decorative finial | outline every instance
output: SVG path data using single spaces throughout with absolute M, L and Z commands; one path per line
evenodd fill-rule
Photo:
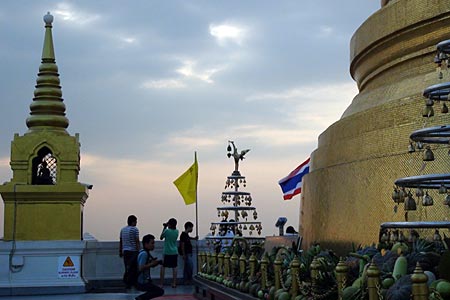
M 36 87 L 33 100 L 30 106 L 30 116 L 25 120 L 30 132 L 45 130 L 50 130 L 59 131 L 67 134 L 66 129 L 69 125 L 69 121 L 65 115 L 65 105 L 63 102 L 58 70 L 55 60 L 52 33 L 52 28 L 53 16 L 48 12 L 43 18 L 45 25 L 45 32 L 43 49 L 42 54 L 42 61 L 39 70 Z
M 46 24 L 47 25 L 51 25 L 53 21 L 54 18 L 53 17 L 50 13 L 51 12 L 47 12 L 47 13 L 43 18 L 43 19 Z
M 229 153 L 226 155 L 230 158 L 232 156 L 233 156 L 235 163 L 235 169 L 233 173 L 233 175 L 238 175 L 240 174 L 238 170 L 239 166 L 239 160 L 243 160 L 246 153 L 250 151 L 250 149 L 242 150 L 239 154 L 234 142 L 235 141 L 229 141 L 229 146 L 228 144 L 227 150 Z M 231 150 L 230 143 L 233 148 L 233 149 L 232 148 Z M 233 153 L 231 153 L 232 150 L 233 150 Z

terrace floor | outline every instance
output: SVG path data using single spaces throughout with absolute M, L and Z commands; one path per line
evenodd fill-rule
M 0 300 L 107 300 L 133 300 L 139 295 L 144 293 L 134 289 L 132 289 L 125 293 L 89 293 L 81 294 L 47 295 L 25 296 L 1 296 Z M 169 300 L 194 300 L 193 292 L 194 288 L 192 285 L 180 285 L 175 288 L 168 286 L 164 286 L 165 295 L 161 297 L 154 299 Z

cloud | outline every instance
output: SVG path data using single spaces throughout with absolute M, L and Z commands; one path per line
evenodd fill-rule
M 335 101 L 335 99 L 351 99 L 358 91 L 355 83 L 351 82 L 345 82 L 341 83 L 333 83 L 321 85 L 311 85 L 295 87 L 286 90 L 275 92 L 269 92 L 251 95 L 246 98 L 246 101 L 259 101 L 276 100 L 280 101 L 282 100 L 291 101 L 293 100 L 298 101 L 299 99 L 303 100 L 318 101 L 322 102 Z M 301 101 L 303 105 L 305 103 Z
M 224 24 L 217 25 L 211 24 L 209 27 L 209 31 L 212 36 L 215 37 L 219 45 L 225 45 L 230 42 L 240 45 L 242 44 L 244 39 L 246 35 L 246 29 L 243 28 L 236 25 Z
M 186 84 L 180 80 L 176 79 L 161 79 L 159 80 L 150 80 L 146 81 L 141 84 L 141 88 L 152 89 L 176 89 L 185 88 Z
M 222 67 L 217 67 L 202 69 L 197 68 L 197 62 L 192 60 L 185 60 L 181 63 L 183 64 L 180 68 L 176 69 L 177 73 L 182 75 L 187 78 L 191 78 L 198 79 L 207 83 L 212 83 L 214 82 L 211 77 L 216 73 L 222 70 L 224 68 Z
M 95 14 L 91 14 L 84 11 L 77 10 L 67 3 L 58 3 L 56 9 L 52 12 L 56 17 L 60 17 L 64 21 L 68 22 L 82 26 L 87 25 L 99 19 L 101 15 Z
M 319 36 L 322 37 L 327 37 L 331 35 L 335 32 L 334 28 L 329 26 L 324 25 L 319 28 Z

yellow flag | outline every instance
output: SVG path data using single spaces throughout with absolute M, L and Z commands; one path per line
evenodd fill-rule
M 198 167 L 197 158 L 195 154 L 195 160 L 192 166 L 185 172 L 173 182 L 177 188 L 184 200 L 186 205 L 192 204 L 196 202 L 197 191 L 198 175 Z

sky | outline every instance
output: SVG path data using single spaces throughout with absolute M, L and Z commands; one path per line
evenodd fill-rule
M 43 16 L 49 11 L 54 16 L 53 37 L 70 134 L 80 133 L 81 165 L 79 181 L 94 185 L 84 208 L 84 230 L 100 240 L 117 240 L 120 229 L 130 214 L 136 214 L 141 235 L 148 233 L 159 234 L 163 222 L 174 216 L 181 231 L 186 220 L 195 222 L 195 205 L 186 206 L 172 182 L 193 163 L 195 150 L 199 161 L 198 207 L 199 236 L 203 238 L 209 231 L 210 223 L 220 221 L 217 211 L 226 180 L 234 168 L 234 161 L 226 157 L 228 140 L 234 141 L 238 150 L 251 149 L 240 165 L 241 174 L 247 177 L 247 185 L 242 191 L 250 192 L 263 227 L 262 236 L 277 234 L 276 221 L 281 215 L 288 218 L 287 224 L 299 228 L 300 195 L 284 202 L 278 182 L 306 159 L 316 149 L 319 135 L 340 118 L 359 90 L 349 74 L 349 44 L 352 35 L 366 19 L 380 8 L 380 1 L 370 0 L 261 1 L 141 0 L 118 1 L 102 0 L 55 1 L 7 0 L 0 2 L 0 106 L 0 182 L 10 181 L 12 174 L 9 164 L 11 143 L 15 133 L 24 134 L 41 57 L 44 33 Z M 0 237 L 3 232 L 3 220 L 0 224 Z M 3 217 L 3 202 L 0 211 Z

